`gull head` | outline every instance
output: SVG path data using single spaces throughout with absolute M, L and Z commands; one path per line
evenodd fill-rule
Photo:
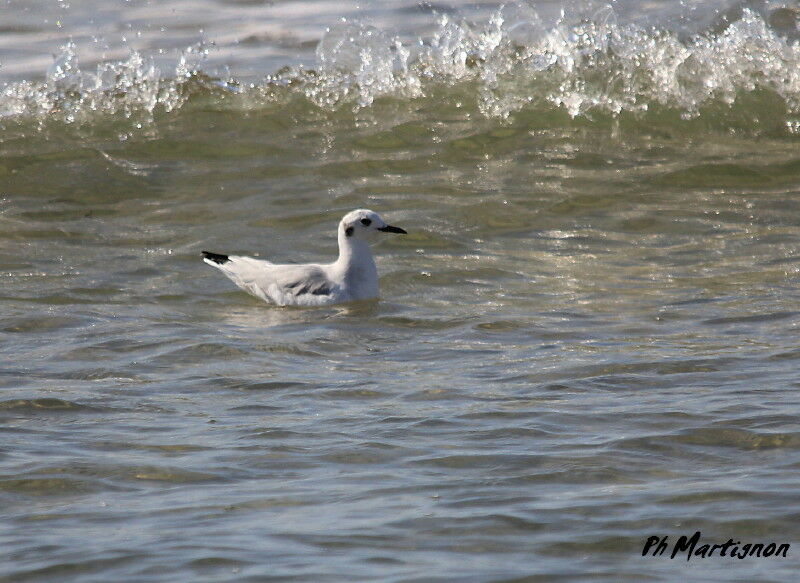
M 376 212 L 366 209 L 357 209 L 344 216 L 339 225 L 339 232 L 346 240 L 355 241 L 364 241 L 368 243 L 374 243 L 380 240 L 382 234 L 387 233 L 395 233 L 406 234 L 405 230 L 401 228 L 388 225 Z

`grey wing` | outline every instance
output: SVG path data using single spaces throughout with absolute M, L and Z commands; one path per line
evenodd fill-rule
M 305 304 L 320 304 L 328 301 L 337 288 L 336 284 L 330 280 L 320 265 L 282 265 L 243 256 L 230 256 L 228 261 L 221 264 L 211 263 L 227 275 L 241 288 L 265 300 L 272 301 L 280 305 Z
M 293 266 L 276 266 L 272 285 L 267 288 L 267 292 L 274 301 L 281 305 L 318 305 L 329 303 L 333 298 L 338 286 L 330 280 L 325 272 L 320 266 L 313 265 Z
M 330 295 L 333 290 L 333 284 L 325 277 L 324 273 L 320 272 L 288 282 L 282 285 L 281 290 L 285 293 L 296 296 L 300 296 L 304 294 L 319 295 Z

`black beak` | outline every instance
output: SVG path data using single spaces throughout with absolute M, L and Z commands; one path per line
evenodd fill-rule
M 403 229 L 398 227 L 387 225 L 387 226 L 380 228 L 376 229 L 383 232 L 391 233 L 406 234 L 408 233 Z

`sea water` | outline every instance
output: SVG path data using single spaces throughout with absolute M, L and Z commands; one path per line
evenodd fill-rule
M 507 3 L 150 1 L 9 1 L 0 12 L 0 582 L 210 581 L 791 581 L 800 568 L 798 343 L 800 263 L 800 52 L 797 5 L 779 2 L 555 2 Z M 356 207 L 371 208 L 408 232 L 375 247 L 383 294 L 380 302 L 314 309 L 279 309 L 246 295 L 200 260 L 199 250 L 255 255 L 281 262 L 333 261 L 338 219 Z M 698 530 L 707 543 L 790 543 L 786 558 L 641 556 L 650 536 L 690 537 Z

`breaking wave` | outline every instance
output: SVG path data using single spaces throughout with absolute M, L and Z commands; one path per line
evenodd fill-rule
M 594 116 L 616 117 L 627 115 L 640 117 L 667 112 L 681 120 L 705 118 L 709 125 L 725 128 L 736 115 L 740 126 L 780 128 L 790 135 L 800 130 L 800 56 L 796 12 L 784 7 L 765 15 L 745 8 L 735 17 L 689 37 L 667 29 L 620 22 L 609 5 L 587 16 L 562 15 L 548 23 L 528 4 L 522 2 L 504 6 L 485 23 L 472 24 L 442 15 L 432 36 L 405 43 L 391 34 L 364 24 L 343 22 L 329 30 L 317 47 L 315 66 L 306 68 L 287 68 L 253 85 L 216 77 L 202 70 L 205 46 L 188 48 L 170 71 L 160 70 L 148 56 L 134 51 L 125 61 L 102 63 L 93 71 L 81 70 L 74 45 L 65 46 L 42 82 L 23 81 L 6 85 L 0 94 L 0 120 L 22 119 L 82 124 L 108 114 L 145 123 L 157 114 L 175 112 L 200 95 L 221 108 L 258 108 L 296 98 L 324 110 L 365 109 L 386 98 L 414 103 L 444 89 L 457 94 L 459 105 L 487 118 L 506 119 L 521 111 L 561 112 L 591 121 Z

